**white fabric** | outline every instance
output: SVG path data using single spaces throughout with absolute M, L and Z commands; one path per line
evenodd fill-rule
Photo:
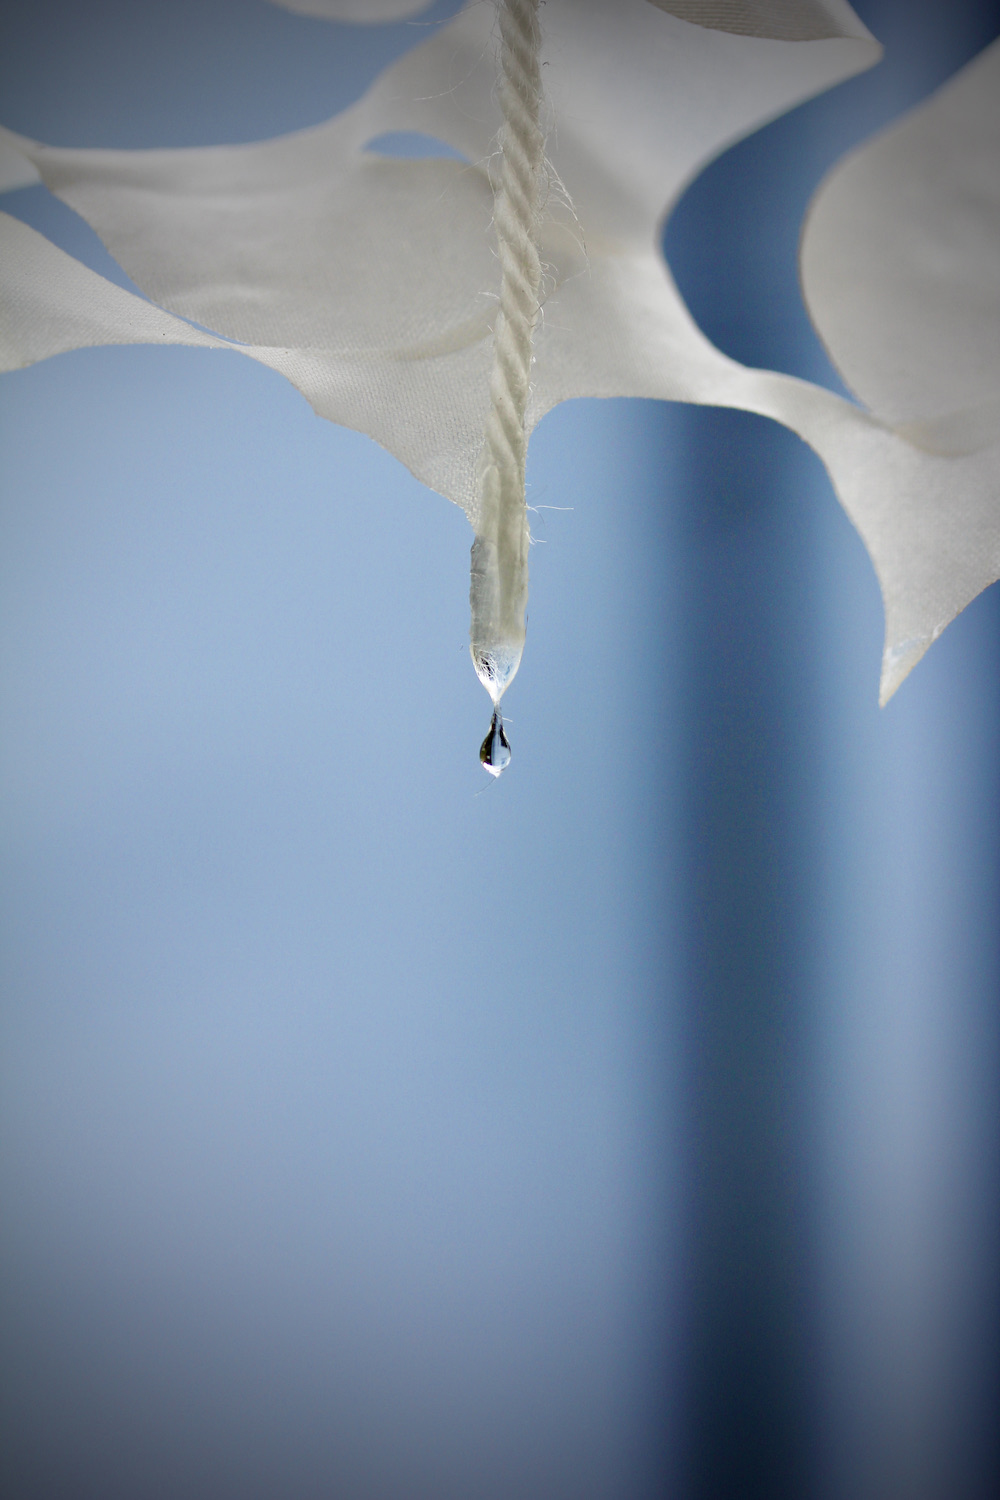
M 500 276 L 491 232 L 492 192 L 487 170 L 497 133 L 493 6 L 472 5 L 380 77 L 359 104 L 320 127 L 257 145 L 145 152 L 62 150 L 10 137 L 11 144 L 36 165 L 47 185 L 91 224 L 137 285 L 162 306 L 247 345 L 293 380 L 321 415 L 367 431 L 395 453 L 423 480 L 476 514 L 476 468 L 487 413 L 492 324 Z M 545 80 L 553 119 L 548 153 L 574 204 L 563 209 L 554 183 L 541 251 L 547 266 L 544 330 L 533 371 L 534 419 L 567 394 L 584 394 L 601 371 L 592 365 L 593 308 L 586 291 L 606 263 L 641 256 L 657 274 L 659 319 L 683 315 L 655 246 L 663 210 L 710 157 L 761 122 L 876 59 L 876 45 L 862 37 L 793 45 L 692 27 L 640 0 L 547 0 L 544 12 Z M 369 140 L 393 130 L 414 130 L 442 139 L 469 160 L 386 160 L 362 149 Z M 680 399 L 692 399 L 682 368 L 665 372 Z M 613 346 L 618 310 L 606 307 L 608 347 Z M 619 316 L 634 317 L 630 300 Z
M 92 272 L 25 224 L 0 212 L 0 370 L 13 370 L 72 349 L 112 344 L 169 343 L 225 348 L 224 342 L 194 328 Z
M 926 103 L 839 163 L 822 183 L 808 212 L 802 243 L 802 284 L 813 320 L 847 383 L 896 434 L 895 447 L 882 447 L 891 460 L 881 496 L 874 457 L 851 480 L 837 475 L 838 453 L 820 449 L 876 563 L 886 602 L 887 630 L 883 694 L 887 694 L 950 620 L 981 590 L 1000 576 L 1000 43 L 993 44 Z
M 741 368 L 710 346 L 688 316 L 657 250 L 659 222 L 688 180 L 727 144 L 806 97 L 876 61 L 878 46 L 836 0 L 819 7 L 841 25 L 839 35 L 791 42 L 694 26 L 646 0 L 547 0 L 543 16 L 553 175 L 543 239 L 547 295 L 536 339 L 529 426 L 558 401 L 580 395 L 640 395 L 744 407 L 786 422 L 818 450 L 875 563 L 886 603 L 887 631 L 882 694 L 891 692 L 945 623 L 1000 571 L 1000 530 L 996 518 L 997 451 L 979 441 L 993 394 L 988 338 L 977 344 L 968 377 L 966 312 L 949 324 L 949 306 L 976 307 L 989 256 L 964 251 L 969 295 L 942 295 L 933 315 L 933 344 L 944 337 L 948 364 L 966 375 L 931 378 L 937 404 L 903 400 L 888 373 L 853 351 L 859 339 L 840 288 L 825 296 L 815 267 L 839 262 L 830 227 L 861 197 L 874 224 L 883 198 L 852 186 L 867 147 L 819 195 L 806 238 L 806 287 L 814 318 L 849 379 L 857 358 L 874 417 L 801 381 Z M 160 152 L 66 151 L 9 138 L 56 192 L 90 222 L 135 281 L 164 307 L 244 343 L 243 352 L 286 374 L 322 415 L 372 434 L 429 484 L 475 513 L 477 464 L 488 405 L 492 323 L 499 276 L 491 234 L 492 192 L 487 171 L 497 132 L 493 6 L 476 4 L 386 72 L 358 105 L 324 126 L 260 145 Z M 984 165 L 966 146 L 988 128 L 975 67 L 951 88 L 951 106 L 918 111 L 892 133 L 921 132 L 911 155 L 920 160 L 940 135 L 945 159 L 966 162 L 972 179 L 951 244 L 993 233 L 978 184 Z M 393 130 L 416 130 L 455 147 L 467 160 L 384 160 L 362 149 L 369 140 Z M 900 289 L 886 327 L 911 329 L 913 359 L 934 364 L 934 350 L 917 331 L 927 302 Z M 906 422 L 954 419 L 935 447 L 926 432 L 888 430 L 902 414 Z M 878 275 L 879 255 L 858 251 L 849 281 L 862 287 Z M 986 414 L 944 400 L 953 391 L 984 394 Z M 836 190 L 847 207 L 825 210 L 826 194 Z M 900 233 L 921 234 L 933 208 Z
M 0 193 L 15 189 L 40 183 L 41 179 L 37 170 L 27 158 L 15 148 L 10 141 L 0 137 Z
M 869 36 L 845 0 L 648 0 L 656 7 L 694 24 L 739 34 L 793 41 L 814 40 L 845 36 Z
M 699 26 L 741 34 L 800 41 L 866 33 L 844 0 L 648 0 L 655 6 Z M 278 6 L 305 15 L 332 20 L 371 24 L 413 16 L 428 8 L 429 0 L 271 0 Z
M 922 107 L 839 163 L 820 187 L 809 210 L 802 245 L 802 279 L 809 307 L 832 357 L 849 385 L 866 403 L 892 424 L 914 424 L 1000 401 L 1000 45 L 996 42 Z

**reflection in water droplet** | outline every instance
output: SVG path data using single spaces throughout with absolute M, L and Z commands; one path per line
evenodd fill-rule
M 480 751 L 480 759 L 484 767 L 492 776 L 497 777 L 509 765 L 511 757 L 511 748 L 503 727 L 503 722 L 499 711 L 495 709 L 489 731 L 482 744 Z

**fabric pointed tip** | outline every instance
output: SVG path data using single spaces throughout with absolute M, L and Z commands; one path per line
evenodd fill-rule
M 940 631 L 932 635 L 911 638 L 895 644 L 887 644 L 883 652 L 879 697 L 879 707 L 885 707 L 907 676 L 922 658 Z
M 40 173 L 32 162 L 14 144 L 18 138 L 0 127 L 0 193 L 38 184 L 42 181 Z

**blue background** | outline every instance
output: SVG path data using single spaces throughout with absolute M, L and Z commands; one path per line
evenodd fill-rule
M 643 1500 L 647 1496 L 971 1500 L 994 1493 L 996 1372 L 999 606 L 991 589 L 951 627 L 884 712 L 875 707 L 882 614 L 871 567 L 815 458 L 787 431 L 750 415 L 627 401 L 568 403 L 532 439 L 529 480 L 536 515 L 528 651 L 508 701 L 513 767 L 483 795 L 476 751 L 489 717 L 467 655 L 468 524 L 365 438 L 322 423 L 282 379 L 233 354 L 136 348 L 79 351 L 4 378 L 2 615 L 4 1482 L 11 1500 L 199 1496 L 302 1500 Z M 253 0 L 39 2 L 3 15 L 0 119 L 55 144 L 136 147 L 255 139 L 320 120 L 344 105 L 422 29 L 330 27 Z M 794 253 L 805 204 L 828 164 L 939 83 L 1000 29 L 995 4 L 874 1 L 855 7 L 888 48 L 886 63 L 734 147 L 691 187 L 666 228 L 666 253 L 698 322 L 731 355 L 837 385 L 798 299 Z M 124 280 L 77 218 L 36 187 L 3 203 L 106 274 Z

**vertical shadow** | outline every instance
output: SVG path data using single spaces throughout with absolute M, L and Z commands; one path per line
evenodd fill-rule
M 684 550 L 688 561 L 686 779 L 689 1150 L 689 1212 L 686 1494 L 701 1500 L 802 1499 L 809 1491 L 809 1438 L 814 1408 L 808 1216 L 805 1211 L 810 1170 L 807 1065 L 809 1000 L 806 955 L 813 908 L 810 697 L 809 580 L 815 550 L 802 494 L 814 480 L 810 459 L 790 433 L 743 413 L 687 410 L 679 415 Z
M 696 1500 L 816 1495 L 824 1481 L 814 1435 L 823 1421 L 817 1307 L 818 1251 L 813 1206 L 819 1174 L 810 1078 L 813 1026 L 822 998 L 814 965 L 821 950 L 819 863 L 824 827 L 859 814 L 846 798 L 824 813 L 820 777 L 823 700 L 831 689 L 809 665 L 810 650 L 829 665 L 834 644 L 824 637 L 823 596 L 822 527 L 816 527 L 817 504 L 833 504 L 826 480 L 790 435 L 738 413 L 673 412 L 677 545 L 687 579 L 683 654 L 689 687 L 682 708 L 686 753 L 688 1146 L 689 1205 L 684 1482 L 679 1492 Z M 664 246 L 677 283 L 700 327 L 727 353 L 744 362 L 838 385 L 798 295 L 795 255 L 803 214 L 821 176 L 843 153 L 923 98 L 997 33 L 997 0 L 854 0 L 855 9 L 887 48 L 883 64 L 768 126 L 718 159 L 690 187 L 668 222 Z M 967 1486 L 954 1475 L 955 1496 L 994 1493 L 996 1452 L 990 1451 Z M 979 1454 L 991 1421 L 983 1415 L 968 1449 Z

